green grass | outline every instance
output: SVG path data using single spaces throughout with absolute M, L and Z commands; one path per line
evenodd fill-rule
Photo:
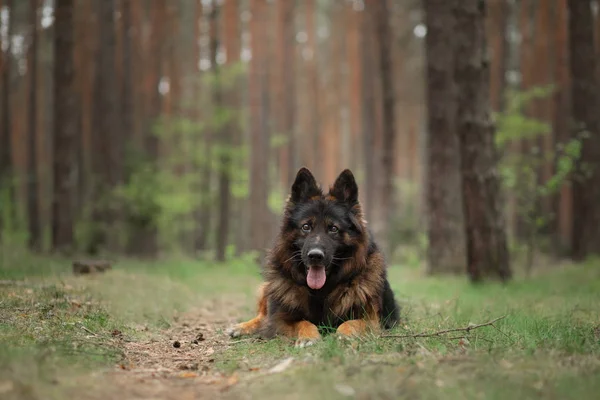
M 349 394 L 358 398 L 386 399 L 390 398 L 483 398 L 487 399 L 522 398 L 595 398 L 600 388 L 600 262 L 592 261 L 585 264 L 548 267 L 529 279 L 519 276 L 507 285 L 491 283 L 471 286 L 464 277 L 427 278 L 418 268 L 393 266 L 390 270 L 390 281 L 402 307 L 403 323 L 390 334 L 409 335 L 477 324 L 506 316 L 492 326 L 437 337 L 415 338 L 387 338 L 373 337 L 349 341 L 330 335 L 309 349 L 295 349 L 288 340 L 255 341 L 241 340 L 215 353 L 215 367 L 227 375 L 238 374 L 241 380 L 222 395 L 233 399 L 242 395 L 263 398 L 346 398 Z M 0 280 L 11 280 L 0 285 L 0 377 L 9 379 L 38 394 L 69 374 L 84 374 L 113 364 L 120 359 L 122 349 L 110 333 L 117 329 L 133 340 L 148 335 L 159 335 L 162 328 L 169 326 L 180 312 L 197 307 L 212 299 L 238 299 L 245 318 L 253 315 L 255 289 L 260 280 L 257 267 L 248 260 L 234 260 L 224 265 L 184 260 L 154 262 L 124 261 L 117 263 L 113 271 L 97 277 L 71 277 L 69 261 L 53 258 L 45 259 L 21 253 L 17 256 L 2 257 Z M 291 367 L 280 373 L 265 373 L 288 356 L 294 359 Z M 135 327 L 140 325 L 148 326 L 146 334 Z

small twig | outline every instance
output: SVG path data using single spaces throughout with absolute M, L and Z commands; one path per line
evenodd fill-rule
M 98 336 L 97 334 L 90 330 L 86 327 L 84 325 L 80 325 L 80 328 L 90 334 L 94 336 Z
M 474 325 L 466 326 L 468 327 L 448 329 L 430 333 L 424 332 L 416 334 L 404 335 L 383 335 L 380 337 L 387 338 L 410 338 L 431 337 L 440 336 L 447 333 L 456 332 L 466 332 L 468 333 L 473 330 L 486 326 L 491 326 L 498 321 L 505 318 L 507 316 L 505 315 L 488 322 Z

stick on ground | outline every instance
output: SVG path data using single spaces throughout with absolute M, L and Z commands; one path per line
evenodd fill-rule
M 469 326 L 461 328 L 455 328 L 443 330 L 435 332 L 424 332 L 416 334 L 400 335 L 383 335 L 380 337 L 389 338 L 409 338 L 432 337 L 439 336 L 443 335 L 447 333 L 456 332 L 466 332 L 468 333 L 473 330 L 486 326 L 491 326 L 498 321 L 503 319 L 507 316 L 505 315 L 488 322 L 472 325 L 474 324 L 470 324 Z

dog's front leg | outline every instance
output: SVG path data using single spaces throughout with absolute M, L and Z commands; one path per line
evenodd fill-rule
M 362 336 L 368 333 L 377 333 L 380 329 L 379 324 L 377 320 L 369 319 L 354 319 L 343 322 L 338 328 L 336 332 L 340 335 L 348 337 L 358 336 Z
M 295 339 L 295 347 L 303 348 L 315 344 L 321 337 L 321 336 L 316 325 L 306 320 L 294 321 L 296 322 L 280 321 L 277 325 L 277 333 L 289 338 Z

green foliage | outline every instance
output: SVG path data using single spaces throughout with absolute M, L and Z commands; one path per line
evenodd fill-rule
M 507 97 L 507 106 L 505 111 L 495 116 L 497 126 L 496 143 L 501 151 L 500 173 L 505 188 L 513 193 L 517 201 L 517 214 L 528 226 L 527 250 L 528 254 L 528 266 L 531 267 L 537 240 L 535 235 L 552 221 L 555 216 L 542 213 L 539 206 L 541 199 L 556 195 L 564 184 L 568 184 L 577 161 L 580 157 L 582 143 L 580 138 L 572 139 L 564 143 L 560 143 L 550 152 L 542 150 L 537 144 L 543 137 L 551 132 L 551 124 L 527 116 L 526 108 L 536 101 L 544 99 L 551 95 L 554 90 L 553 86 L 534 88 L 525 92 L 511 92 Z M 551 176 L 546 181 L 541 181 L 539 170 L 550 163 L 554 163 L 555 167 Z M 520 151 L 515 151 L 513 145 L 528 146 Z
M 159 148 L 164 149 L 158 161 L 139 156 L 135 149 L 131 149 L 131 156 L 135 161 L 130 164 L 130 179 L 113 193 L 118 202 L 125 205 L 129 226 L 128 230 L 132 235 L 140 225 L 156 227 L 159 231 L 161 247 L 168 252 L 177 251 L 183 237 L 192 237 L 196 223 L 192 215 L 202 209 L 208 208 L 213 215 L 219 202 L 217 187 L 218 176 L 224 173 L 229 176 L 233 198 L 247 198 L 249 178 L 246 166 L 249 155 L 248 145 L 239 138 L 233 144 L 224 138 L 241 131 L 244 116 L 242 112 L 227 105 L 228 96 L 240 95 L 234 92 L 240 78 L 245 72 L 245 64 L 240 63 L 232 65 L 221 66 L 218 73 L 205 73 L 200 83 L 202 119 L 185 114 L 180 116 L 163 116 L 154 122 L 151 133 L 159 140 Z M 213 94 L 218 90 L 223 101 L 221 106 L 214 105 Z M 210 176 L 210 191 L 203 190 L 207 171 Z M 198 109 L 198 103 L 193 108 Z

